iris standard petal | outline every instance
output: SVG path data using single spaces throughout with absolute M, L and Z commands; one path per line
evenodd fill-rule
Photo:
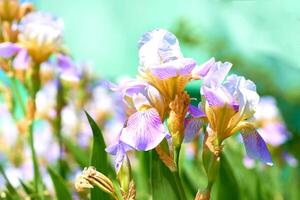
M 228 76 L 225 82 L 224 81 L 224 86 L 230 94 L 234 97 L 235 101 L 239 104 L 239 109 L 243 112 L 244 118 L 248 118 L 252 117 L 255 112 L 257 106 L 259 101 L 259 96 L 256 91 L 256 86 L 251 80 L 247 80 L 242 76 L 238 76 L 234 74 L 229 76 Z
M 245 128 L 241 130 L 242 135 L 246 150 L 247 154 L 249 157 L 254 159 L 259 160 L 264 163 L 271 166 L 273 165 L 272 159 L 267 147 L 267 146 L 263 139 L 256 130 L 257 129 L 249 128 Z
M 231 96 L 221 87 L 216 88 L 202 87 L 202 93 L 205 97 L 206 100 L 210 106 L 222 106 L 225 104 L 231 104 L 232 100 Z
M 215 62 L 209 69 L 209 70 L 203 78 L 203 82 L 202 86 L 211 87 L 219 87 L 225 78 L 232 66 L 232 64 L 228 62 L 223 62 L 225 63 L 219 62 Z
M 28 53 L 26 49 L 21 49 L 13 61 L 13 67 L 16 69 L 27 69 L 29 66 L 30 58 Z
M 181 58 L 183 59 L 179 59 L 172 61 L 159 65 L 151 67 L 150 70 L 153 75 L 153 76 L 157 77 L 162 80 L 180 75 L 183 76 L 190 75 L 196 64 L 195 60 L 194 60 L 190 58 Z
M 16 44 L 9 42 L 3 42 L 5 43 L 0 43 L 0 57 L 4 58 L 6 59 L 11 57 L 15 55 L 20 49 L 21 48 L 16 45 Z
M 215 64 L 215 58 L 211 58 L 200 66 L 195 68 L 194 69 L 192 72 L 194 78 L 199 79 L 205 77 L 206 75 L 214 64 Z
M 164 127 L 162 123 L 159 115 L 156 109 L 150 107 L 150 109 L 139 111 L 131 115 L 128 119 L 126 128 L 123 129 L 119 140 L 126 144 L 127 144 L 137 150 L 146 151 L 154 148 L 163 140 L 165 136 Z
M 156 29 L 152 31 L 145 33 L 141 38 L 139 42 L 139 51 L 140 65 L 144 67 L 149 67 L 174 60 L 179 59 L 177 58 L 182 58 L 182 54 L 180 50 L 179 44 L 177 38 L 171 33 L 166 30 L 162 29 Z

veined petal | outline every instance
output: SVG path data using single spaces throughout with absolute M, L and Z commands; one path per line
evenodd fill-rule
M 211 68 L 215 63 L 215 58 L 212 58 L 210 59 L 200 66 L 193 69 L 192 74 L 193 74 L 193 78 L 199 79 L 205 77 Z
M 184 137 L 184 142 L 186 143 L 192 141 L 195 137 L 200 131 L 202 127 L 203 123 L 203 121 L 199 118 L 189 118 L 185 120 L 185 124 Z
M 225 104 L 231 104 L 232 100 L 231 96 L 221 87 L 216 88 L 202 87 L 202 93 L 205 97 L 206 100 L 210 106 L 222 106 Z
M 131 150 L 131 148 L 127 145 L 119 141 L 118 143 L 109 146 L 104 150 L 110 154 L 115 156 L 115 168 L 117 172 L 119 171 L 120 167 L 121 167 L 127 151 Z
M 177 38 L 171 33 L 166 30 L 162 29 L 156 29 L 152 31 L 145 33 L 142 37 L 139 42 L 139 51 L 140 65 L 143 67 L 149 67 L 174 60 L 179 59 L 177 58 L 182 58 L 182 54 L 180 50 L 179 44 Z
M 224 81 L 224 86 L 227 90 L 233 97 L 235 100 L 239 105 L 239 109 L 242 113 L 244 119 L 252 117 L 255 112 L 257 106 L 259 101 L 259 96 L 256 91 L 256 87 L 254 83 L 250 80 L 246 80 L 243 76 L 238 76 L 234 74 L 229 76 L 228 76 L 225 82 Z
M 266 144 L 262 138 L 256 130 L 256 129 L 249 128 L 245 128 L 241 130 L 241 132 L 245 146 L 247 154 L 249 157 L 254 159 L 259 160 L 264 163 L 268 165 L 272 166 L 273 164 L 271 156 L 269 152 Z
M 189 58 L 183 58 L 181 59 L 180 59 L 172 61 L 159 65 L 154 66 L 150 68 L 150 70 L 153 75 L 153 76 L 157 77 L 162 80 L 165 79 L 177 76 L 179 75 L 184 76 L 191 74 L 192 71 L 196 65 L 196 63 L 193 59 Z
M 16 45 L 16 44 L 9 42 L 3 42 L 5 43 L 0 43 L 0 57 L 4 58 L 6 59 L 11 57 L 15 55 L 20 49 L 21 48 Z
M 13 67 L 16 69 L 27 69 L 29 66 L 30 58 L 28 53 L 26 49 L 21 49 L 13 61 Z
M 131 115 L 128 120 L 126 128 L 123 129 L 119 140 L 137 150 L 146 151 L 154 148 L 164 139 L 165 135 L 164 127 L 162 123 L 159 115 L 156 109 L 152 108 L 146 110 L 137 112 Z
M 204 117 L 206 116 L 204 112 L 201 107 L 197 107 L 191 104 L 190 104 L 188 109 L 189 115 L 190 113 L 192 117 L 197 118 Z
M 212 65 L 214 66 L 209 67 L 209 70 L 203 78 L 203 82 L 202 86 L 214 88 L 215 87 L 219 87 L 225 78 L 232 66 L 232 64 L 228 62 L 223 62 L 225 63 L 219 62 L 217 62 Z

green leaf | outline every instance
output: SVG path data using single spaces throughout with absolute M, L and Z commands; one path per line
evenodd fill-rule
M 152 151 L 151 166 L 151 177 L 152 197 L 153 199 L 162 200 L 166 199 L 179 200 L 183 200 L 180 196 L 180 192 L 177 185 L 175 176 L 174 175 L 169 169 L 160 159 L 155 150 Z
M 79 147 L 70 140 L 65 138 L 64 137 L 63 141 L 68 151 L 70 151 L 72 156 L 74 156 L 75 161 L 79 164 L 82 169 L 87 166 L 89 165 L 89 160 L 87 156 L 86 157 L 86 152 Z
M 239 185 L 237 181 L 234 173 L 230 164 L 224 154 L 222 154 L 221 157 L 221 161 L 219 174 L 216 182 L 214 186 L 213 187 L 212 195 L 212 199 L 222 199 L 226 200 L 235 199 L 241 199 L 240 190 Z
M 19 181 L 22 187 L 26 193 L 27 194 L 30 196 L 34 195 L 35 192 L 33 186 L 30 186 L 29 184 L 27 185 L 28 184 L 24 183 L 20 178 Z
M 57 200 L 72 200 L 72 197 L 70 192 L 66 183 L 61 176 L 58 175 L 51 167 L 47 167 L 47 169 L 50 175 L 55 189 L 56 195 Z
M 87 112 L 85 112 L 89 122 L 91 128 L 93 133 L 93 143 L 92 154 L 91 158 L 90 165 L 95 167 L 98 171 L 106 175 L 111 174 L 112 170 L 108 162 L 107 154 L 105 150 L 106 147 L 102 133 L 100 129 L 96 123 L 92 118 Z M 103 191 L 96 187 L 94 187 L 91 191 L 91 198 L 92 200 L 96 200 L 100 199 L 103 200 L 110 199 L 109 195 Z
M 8 196 L 13 198 L 14 199 L 21 199 L 21 198 L 18 193 L 17 191 L 10 182 L 6 175 L 2 166 L 1 164 L 0 166 L 0 172 L 5 180 L 6 181 L 6 185 L 7 193 L 6 193 Z

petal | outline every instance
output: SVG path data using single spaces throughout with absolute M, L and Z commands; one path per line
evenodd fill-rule
M 155 148 L 165 137 L 164 127 L 160 119 L 158 112 L 153 108 L 151 108 L 146 110 L 137 112 L 131 115 L 128 120 L 126 129 L 124 128 L 120 137 L 120 141 L 121 141 L 138 150 L 145 151 Z
M 228 76 L 225 82 L 224 81 L 224 86 L 227 90 L 234 98 L 239 105 L 239 109 L 242 113 L 244 116 L 244 118 L 248 118 L 252 117 L 255 112 L 257 106 L 259 101 L 259 96 L 256 91 L 256 87 L 254 83 L 250 80 L 246 80 L 243 76 L 238 76 L 234 74 L 229 76 Z
M 4 58 L 6 59 L 11 57 L 15 55 L 20 49 L 21 48 L 16 45 L 16 44 L 8 42 L 4 42 L 6 43 L 0 43 L 0 57 Z
M 19 52 L 13 61 L 13 65 L 15 69 L 27 69 L 29 67 L 29 63 L 30 59 L 29 55 L 26 49 L 23 49 L 19 51 Z
M 256 130 L 251 128 L 245 128 L 241 130 L 242 135 L 246 150 L 248 156 L 253 159 L 259 160 L 264 163 L 271 166 L 273 165 L 272 159 L 265 142 Z
M 189 58 L 182 58 L 184 59 L 180 59 L 172 61 L 159 65 L 153 66 L 150 70 L 152 74 L 160 79 L 165 79 L 177 76 L 179 75 L 183 76 L 190 75 L 192 71 L 196 65 L 196 63 L 193 59 Z
M 62 80 L 74 82 L 79 82 L 81 77 L 81 72 L 80 74 L 79 70 L 75 69 L 67 69 L 69 70 L 65 70 L 61 72 L 60 77 Z
M 228 62 L 223 62 L 225 63 L 219 62 L 217 62 L 212 65 L 214 66 L 209 67 L 209 70 L 203 78 L 203 81 L 202 86 L 211 87 L 216 87 L 220 86 L 223 81 L 228 73 L 232 66 L 232 64 Z
M 188 111 L 190 115 L 191 113 L 192 117 L 197 118 L 204 117 L 206 116 L 204 112 L 201 107 L 197 107 L 191 104 L 189 105 L 189 109 Z M 200 103 L 199 105 L 201 105 Z
M 63 69 L 67 69 L 73 67 L 74 65 L 73 61 L 70 56 L 62 55 L 63 54 L 58 54 L 56 57 L 58 66 Z
M 171 33 L 166 30 L 162 29 L 156 29 L 152 31 L 145 33 L 142 37 L 139 42 L 139 52 L 140 64 L 141 66 L 150 67 L 154 65 L 159 65 L 159 64 L 168 62 L 172 60 L 175 60 L 182 57 L 182 56 L 177 38 Z
M 225 104 L 230 104 L 232 101 L 232 97 L 221 87 L 216 88 L 202 87 L 202 93 L 205 97 L 206 100 L 210 106 L 222 106 Z
M 201 78 L 205 77 L 211 68 L 215 63 L 215 58 L 212 58 L 210 59 L 200 66 L 195 68 L 194 69 L 192 73 L 193 73 L 193 77 L 196 78 L 200 79 Z
M 110 154 L 115 156 L 115 161 L 114 159 L 115 164 L 115 168 L 117 173 L 122 165 L 124 158 L 125 158 L 127 149 L 126 148 L 127 145 L 123 144 L 122 142 L 118 142 L 118 143 L 108 146 L 105 150 Z
M 186 119 L 185 123 L 184 138 L 184 142 L 186 143 L 192 141 L 195 137 L 200 131 L 202 127 L 203 123 L 204 122 L 200 119 L 198 118 L 188 118 L 190 119 Z

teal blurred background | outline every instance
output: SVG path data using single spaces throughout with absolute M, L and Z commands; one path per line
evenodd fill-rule
M 34 1 L 39 9 L 51 12 L 64 19 L 66 44 L 76 59 L 90 62 L 101 77 L 110 79 L 114 79 L 120 76 L 136 76 L 138 61 L 137 41 L 144 32 L 157 28 L 167 28 L 177 35 L 181 44 L 185 56 L 196 58 L 199 64 L 213 56 L 219 60 L 232 62 L 234 66 L 233 71 L 238 74 L 242 74 L 256 83 L 260 94 L 275 96 L 290 131 L 295 135 L 288 146 L 299 159 L 298 147 L 300 134 L 300 65 L 299 59 L 300 51 L 300 2 L 296 0 L 283 1 L 279 0 L 194 0 L 187 1 L 181 0 L 150 1 L 134 0 L 127 1 L 115 0 L 111 1 L 97 0 L 73 1 L 69 0 Z M 192 87 L 190 91 L 198 92 L 198 88 Z

